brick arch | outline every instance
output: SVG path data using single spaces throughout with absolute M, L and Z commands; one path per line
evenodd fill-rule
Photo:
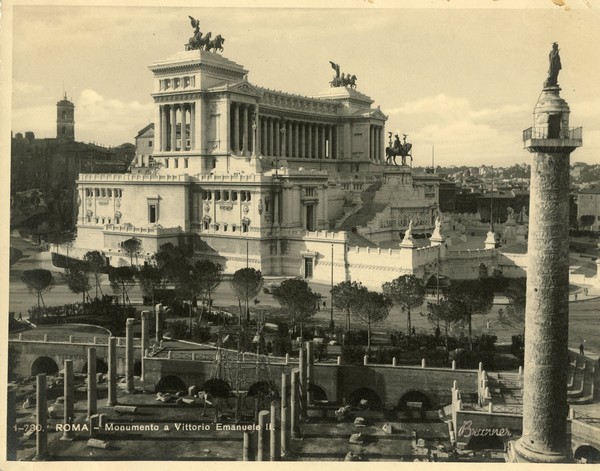
M 369 403 L 369 409 L 379 409 L 383 408 L 383 402 L 381 398 L 377 392 L 370 388 L 365 387 L 361 387 L 354 390 L 348 397 L 348 403 L 353 406 L 359 406 L 361 399 L 366 399 Z
M 595 447 L 591 445 L 582 445 L 577 448 L 574 453 L 574 459 L 578 461 L 582 459 L 586 459 L 588 463 L 600 463 L 600 451 Z
M 96 358 L 96 372 L 99 373 L 108 373 L 108 364 L 101 358 Z M 84 374 L 86 374 L 88 370 L 88 363 L 86 360 L 83 365 L 81 372 Z
M 186 391 L 187 389 L 186 385 L 180 377 L 173 375 L 168 375 L 161 378 L 155 388 L 155 392 L 160 392 L 164 393 L 167 392 L 171 392 Z
M 59 367 L 55 360 L 47 356 L 42 356 L 37 358 L 33 362 L 31 366 L 31 375 L 34 376 L 41 373 L 50 374 L 48 375 L 58 374 L 59 370 Z
M 422 410 L 434 410 L 436 402 L 428 393 L 418 389 L 411 389 L 411 390 L 404 392 L 401 396 L 398 401 L 397 407 L 401 410 L 405 410 L 409 409 L 407 402 L 422 402 Z

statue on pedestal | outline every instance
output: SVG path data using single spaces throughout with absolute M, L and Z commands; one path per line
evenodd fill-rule
M 411 148 L 412 150 L 412 144 L 406 141 L 407 135 L 403 133 L 403 142 L 400 141 L 398 132 L 395 135 L 395 139 L 392 145 L 392 133 L 388 131 L 389 137 L 389 147 L 386 147 L 386 165 L 390 165 L 390 161 L 393 161 L 393 165 L 398 165 L 396 162 L 396 156 L 402 156 L 402 166 L 406 166 L 406 157 L 410 156 L 412 161 Z
M 557 79 L 559 72 L 562 67 L 559 53 L 558 44 L 555 42 L 549 55 L 549 65 L 548 76 L 543 87 L 558 86 Z

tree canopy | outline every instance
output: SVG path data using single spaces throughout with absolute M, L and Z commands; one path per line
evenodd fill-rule
M 40 307 L 40 301 L 45 306 L 43 299 L 43 293 L 44 293 L 52 289 L 54 282 L 54 278 L 51 272 L 45 269 L 33 269 L 24 271 L 21 276 L 21 280 L 27 287 L 30 292 L 37 295 L 38 299 L 38 310 Z
M 137 259 L 142 253 L 142 241 L 135 237 L 123 241 L 120 245 L 123 250 L 130 258 L 130 265 L 133 265 L 133 259 L 135 258 L 137 264 Z
M 279 286 L 273 289 L 273 295 L 283 308 L 288 311 L 291 316 L 292 323 L 300 325 L 300 336 L 303 337 L 303 327 L 306 321 L 315 315 L 317 311 L 317 305 L 320 298 L 318 293 L 313 292 L 306 281 L 302 279 L 295 278 L 283 281 Z
M 165 278 L 163 269 L 155 265 L 147 264 L 142 266 L 137 270 L 135 275 L 139 281 L 141 289 L 145 296 L 152 298 L 152 303 L 154 306 L 154 294 L 155 290 L 163 285 Z
M 370 353 L 371 339 L 371 328 L 372 324 L 380 322 L 387 318 L 390 310 L 393 304 L 391 300 L 386 295 L 369 290 L 363 287 L 358 292 L 351 308 L 353 314 L 364 323 L 367 324 L 368 339 L 367 348 Z
M 501 310 L 498 314 L 498 319 L 501 324 L 524 330 L 525 322 L 526 298 L 526 279 L 524 278 L 511 279 L 508 286 L 504 293 L 508 300 L 508 305 L 505 311 Z
M 249 316 L 248 301 L 258 295 L 263 285 L 263 277 L 261 272 L 253 268 L 243 268 L 236 271 L 233 276 L 230 282 L 232 289 L 240 301 L 244 301 L 246 305 L 246 320 L 249 321 Z
M 390 282 L 383 283 L 383 293 L 390 298 L 394 304 L 407 311 L 407 334 L 411 336 L 411 309 L 421 306 L 425 298 L 425 288 L 421 279 L 413 275 L 402 275 Z
M 104 256 L 101 252 L 97 251 L 88 251 L 84 256 L 85 267 L 93 274 L 95 282 L 96 294 L 96 298 L 98 298 L 98 289 L 102 295 L 102 290 L 100 284 L 100 275 L 106 272 L 107 265 L 106 260 Z
M 122 303 L 124 307 L 128 298 L 127 292 L 135 283 L 135 269 L 128 266 L 124 266 L 122 267 L 110 268 L 108 275 L 111 287 L 115 293 L 122 295 Z
M 481 280 L 457 280 L 452 282 L 446 292 L 446 298 L 458 319 L 461 319 L 468 324 L 468 332 L 470 351 L 473 347 L 472 338 L 472 316 L 476 314 L 485 314 L 491 310 L 494 296 L 492 291 L 485 288 Z
M 209 301 L 209 305 L 213 293 L 222 281 L 222 274 L 223 268 L 218 264 L 206 259 L 198 261 L 194 264 L 194 275 L 196 278 L 201 295 Z
M 73 266 L 65 269 L 64 274 L 67 285 L 72 292 L 78 294 L 82 294 L 83 302 L 85 304 L 85 296 L 91 287 L 89 277 L 89 273 L 80 266 Z
M 333 306 L 338 309 L 342 310 L 346 312 L 346 330 L 350 330 L 350 326 L 351 308 L 356 299 L 356 297 L 359 292 L 363 288 L 361 284 L 355 281 L 343 281 L 334 286 L 331 291 L 333 303 Z

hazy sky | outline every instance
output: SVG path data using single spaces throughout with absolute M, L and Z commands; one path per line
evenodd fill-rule
M 347 3 L 360 8 L 266 8 L 136 7 L 14 6 L 12 64 L 12 128 L 14 132 L 34 131 L 38 137 L 55 137 L 56 103 L 62 97 L 63 87 L 76 106 L 76 140 L 112 145 L 134 141 L 135 133 L 153 119 L 152 76 L 147 65 L 182 51 L 192 32 L 188 14 L 200 19 L 201 30 L 226 37 L 222 55 L 248 68 L 251 84 L 312 96 L 328 88 L 333 73 L 328 60 L 341 64 L 341 71 L 358 75 L 358 91 L 368 94 L 389 117 L 386 129 L 406 133 L 413 144 L 414 165 L 429 165 L 434 144 L 436 163 L 443 165 L 506 165 L 530 160 L 522 145 L 522 130 L 532 125 L 532 112 L 548 70 L 548 55 L 553 41 L 559 42 L 563 67 L 559 77 L 563 97 L 571 105 L 571 126 L 584 126 L 584 146 L 573 154 L 572 161 L 600 162 L 600 11 L 560 8 L 528 9 L 378 8 L 379 4 L 366 1 Z M 444 6 L 446 1 L 429 3 Z

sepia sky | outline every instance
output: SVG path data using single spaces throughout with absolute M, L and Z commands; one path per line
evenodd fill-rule
M 506 165 L 529 161 L 529 155 L 522 147 L 522 130 L 532 125 L 532 112 L 548 70 L 548 55 L 553 41 L 559 42 L 563 67 L 558 80 L 571 107 L 571 126 L 584 126 L 584 146 L 573 154 L 572 161 L 600 162 L 600 14 L 599 10 L 557 7 L 548 2 L 527 2 L 538 9 L 506 9 L 506 0 L 484 1 L 490 8 L 470 9 L 446 7 L 449 1 L 425 2 L 441 8 L 381 8 L 389 4 L 366 0 L 345 2 L 357 8 L 249 8 L 61 6 L 14 5 L 12 27 L 12 132 L 34 131 L 37 137 L 55 137 L 56 103 L 65 91 L 76 106 L 76 140 L 111 145 L 134 141 L 135 133 L 153 119 L 152 76 L 147 65 L 182 51 L 193 31 L 187 15 L 199 18 L 202 33 L 210 31 L 226 38 L 222 55 L 246 67 L 252 84 L 304 95 L 315 95 L 327 88 L 334 73 L 328 61 L 340 63 L 342 72 L 358 75 L 358 90 L 370 96 L 389 118 L 385 129 L 406 133 L 413 144 L 414 165 L 430 165 L 433 144 L 437 165 Z

